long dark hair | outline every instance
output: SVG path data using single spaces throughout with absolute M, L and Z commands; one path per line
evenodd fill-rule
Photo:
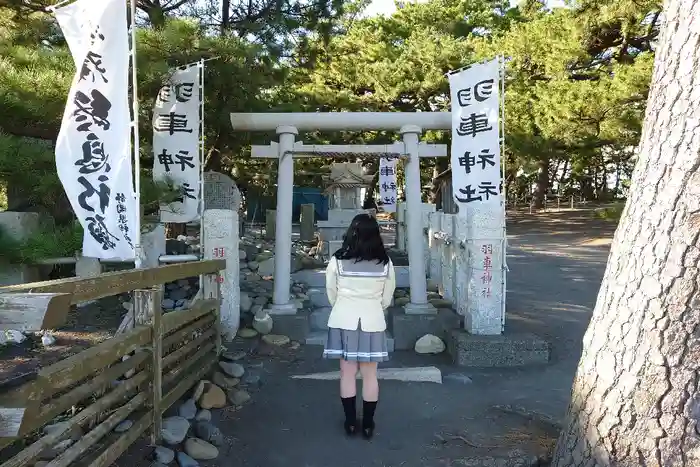
M 379 226 L 375 218 L 367 214 L 359 214 L 353 219 L 349 228 L 343 239 L 342 247 L 334 253 L 334 257 L 340 260 L 348 260 L 353 259 L 357 262 L 362 261 L 375 261 L 379 264 L 388 264 L 389 258 L 384 246 L 380 233 Z

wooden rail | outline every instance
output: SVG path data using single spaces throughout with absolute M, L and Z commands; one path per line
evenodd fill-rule
M 66 467 L 79 460 L 82 465 L 105 467 L 110 465 L 150 427 L 153 443 L 160 439 L 163 412 L 208 373 L 217 360 L 220 346 L 218 271 L 225 268 L 225 261 L 213 260 L 104 274 L 93 278 L 52 281 L 0 288 L 0 329 L 12 322 L 14 329 L 31 330 L 57 326 L 65 321 L 70 304 L 134 290 L 134 328 L 81 352 L 42 369 L 30 380 L 4 391 L 0 396 L 0 459 L 7 459 L 0 467 L 21 467 L 35 463 L 43 451 L 63 440 L 72 430 L 81 429 L 85 435 L 49 463 L 49 467 Z M 200 284 L 204 298 L 194 303 L 191 309 L 162 314 L 162 283 L 202 275 Z M 83 407 L 58 429 L 48 434 L 40 434 L 40 428 L 75 407 Z M 34 434 L 32 443 L 18 451 L 9 445 L 29 434 Z M 128 418 L 134 422 L 130 429 L 119 435 L 113 429 Z

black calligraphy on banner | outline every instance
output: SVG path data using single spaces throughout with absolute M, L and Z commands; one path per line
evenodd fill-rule
M 396 184 L 393 182 L 383 182 L 381 186 L 382 190 L 387 191 L 396 191 Z
M 487 149 L 483 149 L 480 153 L 475 156 L 469 151 L 465 152 L 464 156 L 458 158 L 459 165 L 465 168 L 465 173 L 470 174 L 473 167 L 479 165 L 482 171 L 485 170 L 487 165 L 492 167 L 496 165 L 495 159 L 495 155 Z
M 180 203 L 184 203 L 185 198 L 196 199 L 196 196 L 192 195 L 195 193 L 195 188 L 191 187 L 189 183 L 183 183 L 180 188 L 180 196 L 174 199 Z
M 466 117 L 460 116 L 460 120 L 459 125 L 456 131 L 459 136 L 466 136 L 468 135 L 474 137 L 479 133 L 491 131 L 493 128 L 489 124 L 489 120 L 487 115 L 482 113 L 481 114 L 471 113 L 472 114 Z
M 103 56 L 91 49 L 99 42 L 105 42 L 105 36 L 97 26 L 90 36 L 91 41 L 90 46 L 79 72 L 78 83 L 83 83 L 75 93 L 72 103 L 74 107 L 71 115 L 77 126 L 76 130 L 81 133 L 87 133 L 81 147 L 82 157 L 74 162 L 80 175 L 75 181 L 83 188 L 77 198 L 78 205 L 87 213 L 92 213 L 86 216 L 87 230 L 96 242 L 106 251 L 115 248 L 120 239 L 108 230 L 105 220 L 105 216 L 111 201 L 109 152 L 101 138 L 111 129 L 109 118 L 112 104 L 100 88 L 109 82 L 107 78 L 108 71 L 104 64 Z
M 187 82 L 185 83 L 167 84 L 162 87 L 159 92 L 158 99 L 161 102 L 169 102 L 173 94 L 176 101 L 182 103 L 189 102 L 193 96 L 194 86 L 194 82 Z
M 116 207 L 118 218 L 118 227 L 129 246 L 133 248 L 133 242 L 130 236 L 130 230 L 128 226 L 128 222 L 126 202 L 126 195 L 120 192 L 114 197 L 117 203 Z
M 75 118 L 75 122 L 80 124 L 76 129 L 80 132 L 86 132 L 91 130 L 93 124 L 105 130 L 110 130 L 109 113 L 112 106 L 111 102 L 97 89 L 92 89 L 89 96 L 85 93 L 77 90 L 73 103 L 75 107 L 73 114 Z
M 488 79 L 477 82 L 473 87 L 468 87 L 457 91 L 457 97 L 460 107 L 466 107 L 472 104 L 472 101 L 479 103 L 486 101 L 492 96 L 495 82 L 495 79 Z
M 455 198 L 458 202 L 465 203 L 469 203 L 477 201 L 485 201 L 494 196 L 498 196 L 499 192 L 498 193 L 499 188 L 495 186 L 492 182 L 481 182 L 476 188 L 472 188 L 472 185 L 468 185 L 464 188 L 457 189 L 462 196 L 455 194 Z
M 391 176 L 395 174 L 394 168 L 390 166 L 382 166 L 380 169 L 380 175 L 387 176 Z
M 181 171 L 185 171 L 185 167 L 194 168 L 195 164 L 193 163 L 194 157 L 189 155 L 189 151 L 181 150 L 174 154 L 167 153 L 167 149 L 164 149 L 158 156 L 158 162 L 164 166 L 166 172 L 171 172 L 170 167 L 174 165 L 178 165 Z
M 179 132 L 189 133 L 193 133 L 193 128 L 189 128 L 187 116 L 183 114 L 177 114 L 174 112 L 168 112 L 170 113 L 158 114 L 153 125 L 154 130 L 158 132 L 166 132 L 172 135 Z

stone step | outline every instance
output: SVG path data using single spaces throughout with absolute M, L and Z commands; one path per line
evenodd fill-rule
M 325 346 L 327 337 L 327 331 L 312 331 L 306 339 L 306 345 L 312 345 Z M 388 351 L 393 353 L 394 349 L 394 340 L 390 333 L 386 332 L 387 340 Z
M 318 308 L 329 307 L 331 306 L 327 296 L 325 287 L 322 288 L 318 287 L 310 287 L 307 292 L 311 304 L 314 308 Z
M 314 310 L 310 313 L 310 328 L 312 332 L 317 331 L 327 331 L 327 324 L 331 311 L 331 306 L 326 307 L 318 308 Z

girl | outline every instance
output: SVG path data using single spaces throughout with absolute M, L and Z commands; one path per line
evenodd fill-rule
M 357 432 L 356 407 L 356 377 L 358 366 L 362 377 L 363 414 L 362 433 L 367 440 L 373 436 L 375 426 L 374 417 L 379 391 L 377 376 L 377 362 L 388 361 L 388 351 L 385 333 L 386 325 L 385 310 L 390 305 L 395 287 L 395 271 L 382 242 L 379 226 L 375 218 L 367 214 L 360 214 L 354 218 L 344 238 L 342 247 L 333 254 L 326 271 L 326 290 L 332 309 L 328 322 L 328 337 L 323 357 L 340 359 L 340 394 L 345 416 L 344 429 L 349 436 Z

